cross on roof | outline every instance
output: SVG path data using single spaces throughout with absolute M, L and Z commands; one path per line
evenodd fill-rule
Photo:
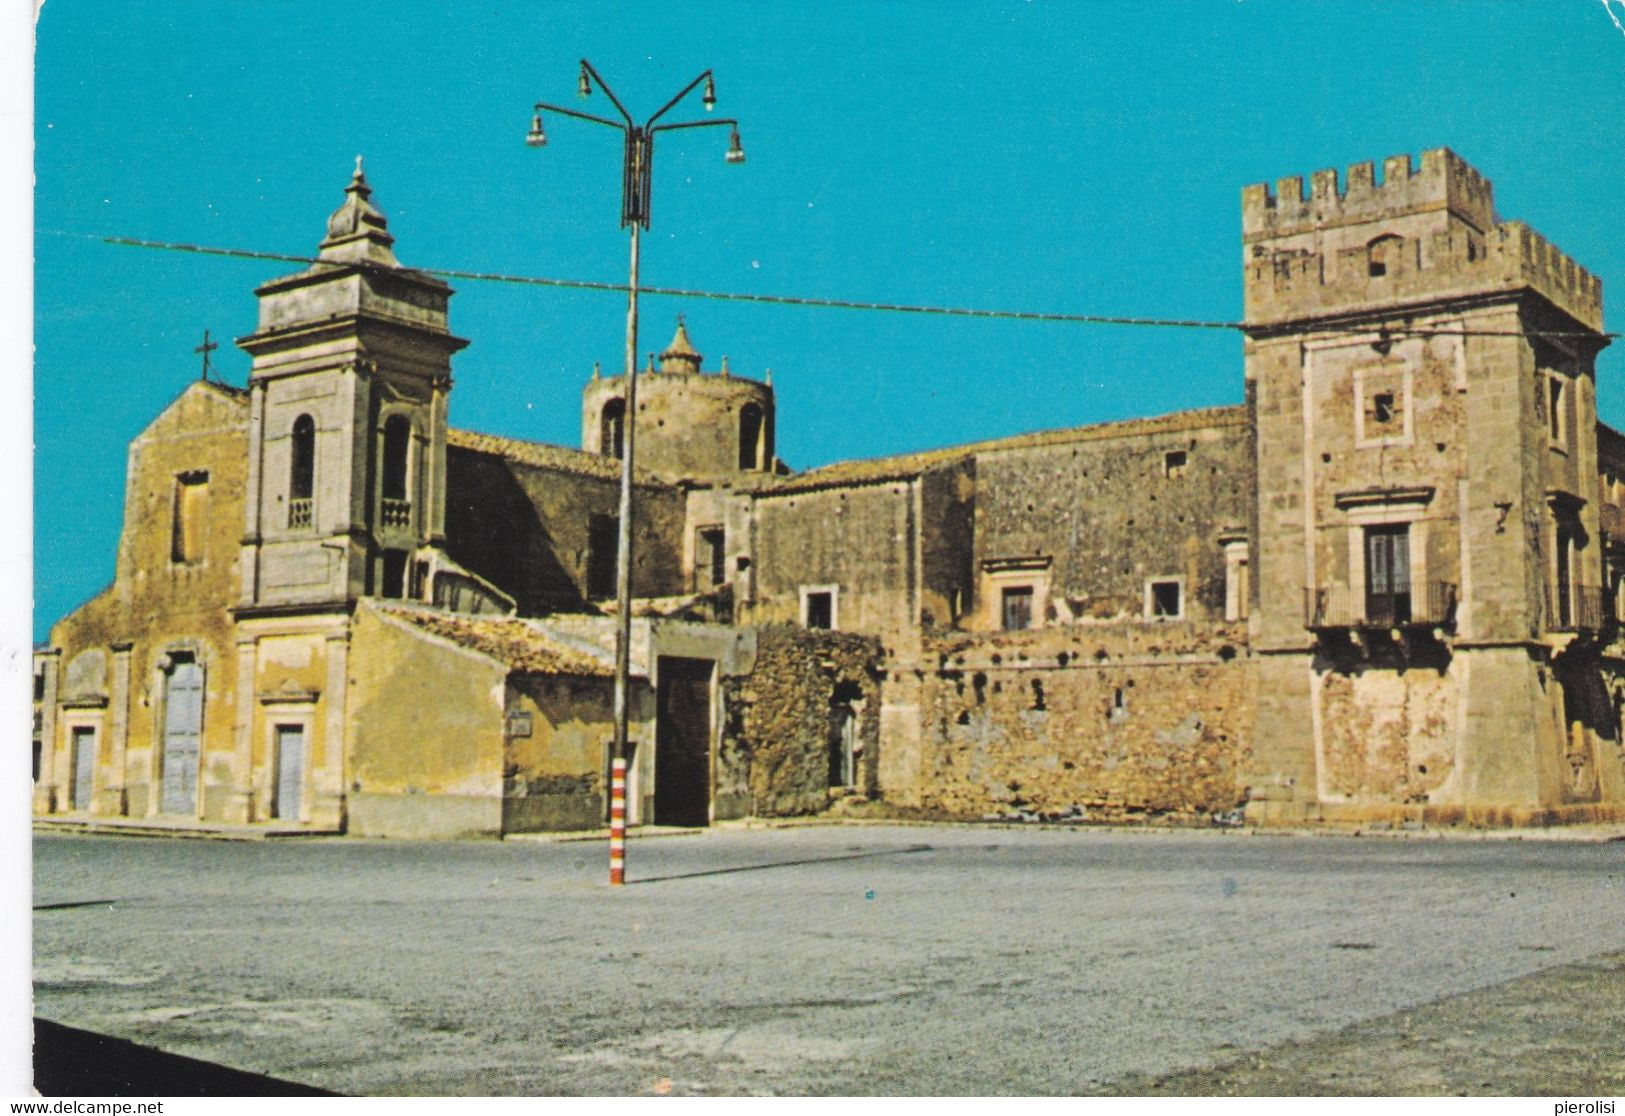
M 209 380 L 209 374 L 211 366 L 210 353 L 218 349 L 220 345 L 216 342 L 211 342 L 209 331 L 205 329 L 203 335 L 203 343 L 194 348 L 194 352 L 202 354 L 201 379 L 205 381 Z

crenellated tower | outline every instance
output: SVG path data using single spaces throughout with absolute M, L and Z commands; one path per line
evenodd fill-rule
M 1258 718 L 1250 808 L 1259 819 L 1376 815 L 1395 808 L 1535 814 L 1597 800 L 1600 740 L 1619 737 L 1582 691 L 1600 686 L 1590 665 L 1609 632 L 1598 522 L 1594 358 L 1603 345 L 1600 283 L 1526 226 L 1497 219 L 1491 183 L 1449 149 L 1387 158 L 1380 183 L 1371 163 L 1314 173 L 1307 197 L 1297 176 L 1242 193 L 1247 388 L 1257 432 L 1256 570 L 1253 648 L 1258 657 Z
M 330 216 L 315 265 L 259 287 L 259 328 L 237 342 L 251 357 L 250 471 L 239 612 L 297 611 L 343 604 L 363 595 L 420 596 L 431 562 L 444 540 L 446 424 L 451 355 L 468 344 L 447 330 L 448 285 L 426 274 L 402 266 L 359 159 L 342 205 Z

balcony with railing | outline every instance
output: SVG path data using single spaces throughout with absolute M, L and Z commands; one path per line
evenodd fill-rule
M 411 523 L 411 502 L 403 499 L 382 498 L 381 502 L 380 521 L 382 527 L 389 528 L 408 528 Z
M 296 498 L 289 501 L 289 508 L 288 527 L 294 529 L 311 527 L 313 523 L 313 498 Z
M 1562 633 L 1596 633 L 1613 628 L 1618 622 L 1617 613 L 1612 596 L 1604 587 L 1584 585 L 1570 585 L 1565 593 L 1558 589 L 1548 589 L 1548 626 L 1551 631 Z
M 1357 587 L 1338 585 L 1307 589 L 1305 593 L 1305 626 L 1311 630 L 1437 628 L 1454 625 L 1457 601 L 1457 585 L 1448 582 L 1430 581 L 1419 584 L 1408 592 L 1371 593 Z

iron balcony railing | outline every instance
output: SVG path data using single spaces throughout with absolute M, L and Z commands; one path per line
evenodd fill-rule
M 381 502 L 381 524 L 385 527 L 409 527 L 411 518 L 411 503 L 407 500 L 399 499 L 383 498 Z
M 1602 587 L 1583 585 L 1570 585 L 1566 597 L 1554 588 L 1548 591 L 1548 614 L 1550 630 L 1558 632 L 1599 632 L 1617 623 L 1617 613 L 1610 593 Z
M 290 500 L 288 526 L 292 528 L 309 528 L 313 522 L 313 498 L 297 498 Z
M 1305 625 L 1311 629 L 1436 627 L 1454 624 L 1457 599 L 1457 585 L 1448 582 L 1430 581 L 1414 586 L 1411 591 L 1380 594 L 1342 585 L 1306 589 L 1305 594 Z

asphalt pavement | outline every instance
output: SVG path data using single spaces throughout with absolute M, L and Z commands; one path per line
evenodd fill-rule
M 1068 1094 L 1150 1090 L 1149 1083 L 1287 1043 L 1298 1043 L 1625 949 L 1625 842 L 1412 840 L 1216 832 L 893 826 L 730 829 L 630 842 L 628 887 L 609 889 L 603 842 L 409 843 L 333 839 L 254 842 L 43 836 L 35 838 L 35 1012 L 45 1019 L 251 1073 L 347 1094 Z

